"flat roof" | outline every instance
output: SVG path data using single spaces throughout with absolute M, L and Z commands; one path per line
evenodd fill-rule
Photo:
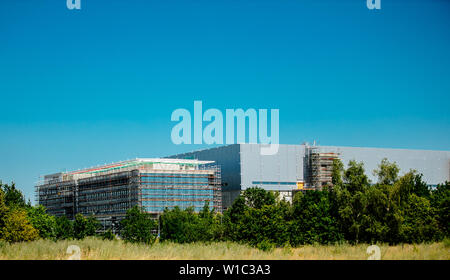
M 68 172 L 64 173 L 73 175 L 76 174 L 90 174 L 108 171 L 123 168 L 136 166 L 140 166 L 148 164 L 167 164 L 188 165 L 193 166 L 197 165 L 201 165 L 205 164 L 214 163 L 214 161 L 202 161 L 194 159 L 180 159 L 158 158 L 136 158 L 136 159 L 124 161 L 103 165 L 88 168 L 75 171 Z

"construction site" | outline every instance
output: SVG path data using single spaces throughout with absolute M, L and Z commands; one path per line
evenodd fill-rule
M 306 183 L 304 187 L 299 187 L 299 189 L 306 190 L 310 189 L 313 190 L 321 190 L 325 186 L 332 186 L 332 176 L 334 159 L 335 160 L 339 158 L 339 154 L 334 152 L 320 152 L 319 148 L 315 146 L 308 146 L 305 150 L 304 171 L 305 183 Z
M 136 205 L 140 206 L 146 212 L 156 218 L 166 209 L 172 209 L 177 206 L 182 209 L 193 207 L 195 211 L 200 211 L 208 202 L 210 210 L 222 212 L 221 193 L 221 176 L 220 168 L 214 165 L 214 161 L 209 161 L 169 159 L 153 159 L 145 158 L 119 162 L 71 172 L 62 172 L 45 176 L 36 186 L 36 199 L 39 204 L 45 206 L 49 214 L 56 216 L 65 216 L 70 219 L 74 219 L 75 215 L 79 213 L 85 216 L 92 215 L 101 222 L 104 228 L 114 227 L 126 215 L 126 211 Z
M 36 201 L 47 208 L 48 213 L 57 216 L 65 216 L 72 220 L 77 213 L 85 215 L 93 215 L 106 226 L 112 226 L 124 217 L 127 210 L 135 205 L 142 207 L 145 211 L 156 217 L 166 209 L 193 207 L 198 213 L 208 201 L 210 209 L 221 212 L 231 207 L 236 198 L 247 188 L 256 187 L 276 192 L 288 202 L 292 200 L 295 192 L 313 190 L 321 190 L 326 186 L 332 186 L 333 162 L 339 158 L 345 167 L 352 159 L 362 162 L 370 180 L 376 182 L 373 172 L 384 157 L 395 163 L 404 171 L 414 169 L 423 174 L 423 178 L 430 187 L 449 180 L 450 151 L 438 151 L 368 148 L 333 146 L 319 146 L 306 144 L 299 145 L 279 145 L 279 150 L 277 154 L 269 156 L 260 154 L 261 144 L 234 144 L 170 156 L 166 158 L 129 160 L 71 172 L 62 172 L 44 176 L 36 187 Z

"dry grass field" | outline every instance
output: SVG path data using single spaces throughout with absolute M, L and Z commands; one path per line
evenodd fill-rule
M 296 248 L 277 248 L 266 252 L 244 245 L 234 243 L 222 242 L 208 244 L 198 243 L 191 244 L 157 243 L 152 246 L 148 246 L 140 244 L 130 244 L 119 240 L 107 241 L 95 238 L 87 238 L 83 240 L 61 241 L 55 242 L 47 240 L 38 240 L 33 242 L 12 244 L 0 243 L 0 260 L 67 260 L 71 255 L 67 253 L 67 249 L 71 244 L 80 247 L 80 259 L 85 260 L 207 260 L 211 259 L 228 260 L 366 260 L 369 256 L 366 251 L 368 244 L 352 245 L 347 244 L 326 246 L 322 245 L 309 245 Z M 378 244 L 381 250 L 381 260 L 450 260 L 450 244 L 448 240 L 440 243 L 390 246 L 383 244 Z

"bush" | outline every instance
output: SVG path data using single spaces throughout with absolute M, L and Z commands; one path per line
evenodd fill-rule
M 156 235 L 152 232 L 156 229 L 157 223 L 151 217 L 150 215 L 141 210 L 138 206 L 134 206 L 134 207 L 128 210 L 125 218 L 121 222 L 122 229 L 121 230 L 121 235 L 124 240 L 128 242 L 135 243 L 143 243 L 151 245 L 156 241 Z
M 77 239 L 83 239 L 88 236 L 95 236 L 96 232 L 96 231 L 99 227 L 99 223 L 92 215 L 87 218 L 80 214 L 76 214 L 75 219 L 73 225 L 73 237 Z
M 12 243 L 16 242 L 31 241 L 37 239 L 39 236 L 38 232 L 31 224 L 28 220 L 26 212 L 24 209 L 17 208 L 13 208 L 8 214 L 4 222 L 4 227 L 2 230 L 2 239 L 8 242 Z
M 106 231 L 102 234 L 101 233 L 101 238 L 104 240 L 115 240 L 115 236 L 116 237 L 112 232 L 111 229 L 109 229 Z
M 61 217 L 55 217 L 55 231 L 54 229 L 55 234 L 55 238 L 58 240 L 70 239 L 74 237 L 73 224 L 74 223 L 66 218 L 68 217 L 63 216 Z
M 292 245 L 311 244 L 317 243 L 322 244 L 332 244 L 340 241 L 344 238 L 342 234 L 339 230 L 337 221 L 333 214 L 331 195 L 328 191 L 309 191 L 304 194 L 300 192 L 295 195 L 292 206 L 293 216 L 293 221 L 291 225 L 291 236 L 290 240 Z
M 56 231 L 56 224 L 55 217 L 47 214 L 44 206 L 40 205 L 33 207 L 29 207 L 27 210 L 27 214 L 32 225 L 38 232 L 40 237 L 46 239 L 56 239 L 55 229 Z
M 2 184 L 0 181 L 0 188 L 3 189 L 4 195 L 4 201 L 7 206 L 11 208 L 17 207 L 20 208 L 26 208 L 27 206 L 25 199 L 21 191 L 16 188 L 14 182 L 10 185 L 6 184 Z
M 433 209 L 431 208 L 430 203 L 426 198 L 420 197 L 412 193 L 409 197 L 407 202 L 403 208 L 404 221 L 400 228 L 400 234 L 402 242 L 411 243 L 417 243 L 428 242 L 437 240 L 440 234 L 438 223 L 433 213 Z
M 268 241 L 276 245 L 281 246 L 290 240 L 291 211 L 290 206 L 286 201 L 276 201 L 274 195 L 262 189 L 256 188 L 251 188 L 247 190 L 234 202 L 232 207 L 224 213 L 225 238 L 237 242 L 244 242 L 257 247 L 259 243 Z
M 213 210 L 209 210 L 209 203 L 206 202 L 201 213 L 195 213 L 193 208 L 188 208 L 182 211 L 178 206 L 171 210 L 166 209 L 160 217 L 161 239 L 162 241 L 167 240 L 178 243 L 205 242 L 209 242 L 222 239 L 223 233 L 223 229 L 220 222 L 221 216 L 215 215 Z
M 8 208 L 6 205 L 4 197 L 4 193 L 2 189 L 0 187 L 0 240 L 1 240 L 3 236 L 3 232 L 5 224 L 9 209 Z M 1 186 L 1 182 L 0 184 Z
M 267 240 L 262 240 L 264 241 L 259 242 L 256 247 L 261 250 L 264 251 L 268 252 L 272 251 L 275 247 L 275 244 Z

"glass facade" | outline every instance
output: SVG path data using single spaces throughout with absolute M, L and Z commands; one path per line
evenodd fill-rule
M 154 213 L 162 212 L 166 208 L 170 209 L 177 206 L 183 209 L 190 207 L 194 207 L 194 211 L 201 211 L 207 200 L 211 211 L 214 206 L 214 187 L 212 184 L 210 174 L 204 173 L 187 173 L 189 172 L 175 173 L 140 173 L 141 195 L 141 201 L 142 205 L 147 212 Z

